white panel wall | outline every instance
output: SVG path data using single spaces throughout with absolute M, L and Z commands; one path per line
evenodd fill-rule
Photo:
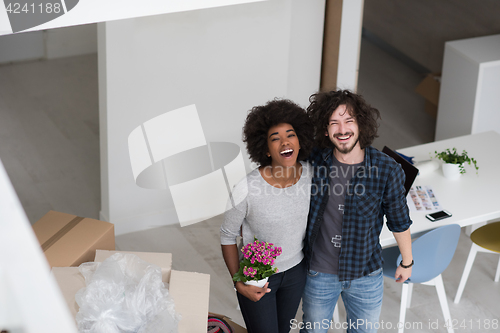
M 291 22 L 289 36 L 290 43 L 288 57 L 288 77 L 287 96 L 304 107 L 309 105 L 309 95 L 304 93 L 304 89 L 309 85 L 317 84 L 318 90 L 322 74 L 318 71 L 318 66 L 321 62 L 324 27 L 325 5 L 325 0 L 315 0 L 313 5 L 310 1 L 292 1 L 293 6 L 291 12 Z M 318 20 L 322 24 L 311 24 L 313 20 Z
M 52 29 L 45 31 L 46 37 L 45 44 L 46 42 L 46 56 L 48 59 L 55 58 L 95 53 L 97 52 L 97 24 L 86 24 L 88 25 L 83 25 L 54 29 Z
M 500 34 L 488 36 L 445 42 L 445 52 L 436 126 L 436 140 L 440 140 L 469 134 L 493 130 L 500 131 Z
M 482 64 L 478 79 L 478 86 L 476 108 L 480 112 L 475 112 L 474 115 L 472 133 L 479 133 L 494 130 L 500 133 L 500 60 Z
M 0 63 L 38 59 L 43 58 L 45 49 L 43 32 L 39 31 L 0 36 Z
M 441 83 L 435 137 L 436 141 L 469 134 L 472 134 L 472 122 L 478 79 L 479 64 L 453 48 L 450 43 L 446 43 L 443 64 L 443 71 Z
M 36 31 L 0 36 L 0 63 L 40 59 L 49 59 L 93 53 L 97 53 L 97 24 L 86 25 L 67 27 L 42 31 Z
M 241 138 L 241 129 L 248 110 L 255 105 L 262 104 L 275 97 L 288 97 L 306 106 L 308 97 L 319 88 L 324 10 L 324 1 L 292 0 L 274 0 L 264 2 L 109 22 L 99 26 L 99 77 L 101 125 L 102 201 L 101 218 L 114 223 L 118 234 L 178 222 L 170 193 L 166 190 L 142 189 L 135 185 L 128 154 L 127 139 L 132 130 L 146 121 L 161 114 L 187 105 L 196 104 L 207 141 L 235 142 L 245 151 Z

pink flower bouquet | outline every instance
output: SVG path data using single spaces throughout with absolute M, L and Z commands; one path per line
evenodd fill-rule
M 254 280 L 257 281 L 266 278 L 279 271 L 271 266 L 275 263 L 275 258 L 282 253 L 281 247 L 275 247 L 274 244 L 260 241 L 254 237 L 254 242 L 248 244 L 240 250 L 243 252 L 243 259 L 240 263 L 240 268 L 238 272 L 234 274 L 233 281 L 240 281 L 245 282 Z

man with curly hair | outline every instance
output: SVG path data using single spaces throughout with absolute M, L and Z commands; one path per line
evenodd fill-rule
M 404 185 L 405 176 L 401 166 L 391 158 L 370 146 L 377 134 L 379 111 L 367 104 L 361 96 L 345 90 L 318 93 L 311 96 L 307 112 L 314 124 L 316 145 L 309 158 L 313 168 L 310 207 L 305 249 L 308 271 L 307 281 L 303 296 L 303 320 L 300 333 L 327 332 L 339 295 L 341 295 L 347 312 L 347 332 L 377 332 L 383 294 L 382 258 L 379 237 L 386 215 L 388 228 L 392 231 L 402 254 L 403 259 L 396 272 L 397 282 L 403 282 L 411 276 L 412 255 L 410 229 L 411 222 L 406 202 Z

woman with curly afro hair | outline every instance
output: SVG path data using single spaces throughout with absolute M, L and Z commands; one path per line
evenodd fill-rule
M 241 235 L 243 244 L 252 243 L 255 237 L 260 241 L 272 243 L 276 246 L 282 248 L 282 254 L 277 257 L 273 265 L 279 272 L 270 276 L 263 288 L 244 284 L 241 280 L 234 284 L 239 304 L 249 333 L 285 333 L 290 331 L 290 323 L 295 317 L 306 281 L 306 267 L 304 262 L 303 247 L 310 199 L 312 167 L 304 161 L 313 147 L 313 127 L 304 109 L 287 99 L 275 99 L 263 105 L 252 108 L 247 116 L 243 130 L 243 139 L 250 157 L 259 167 L 251 172 L 233 188 L 230 208 L 226 211 L 221 229 L 221 241 L 223 257 L 232 277 L 239 271 L 239 257 L 236 242 L 237 237 Z

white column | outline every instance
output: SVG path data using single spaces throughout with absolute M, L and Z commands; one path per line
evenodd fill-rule
M 337 87 L 344 89 L 350 89 L 356 92 L 359 67 L 359 62 L 361 38 L 364 0 L 344 0 L 342 3 L 342 15 L 340 37 L 339 54 L 337 78 Z

